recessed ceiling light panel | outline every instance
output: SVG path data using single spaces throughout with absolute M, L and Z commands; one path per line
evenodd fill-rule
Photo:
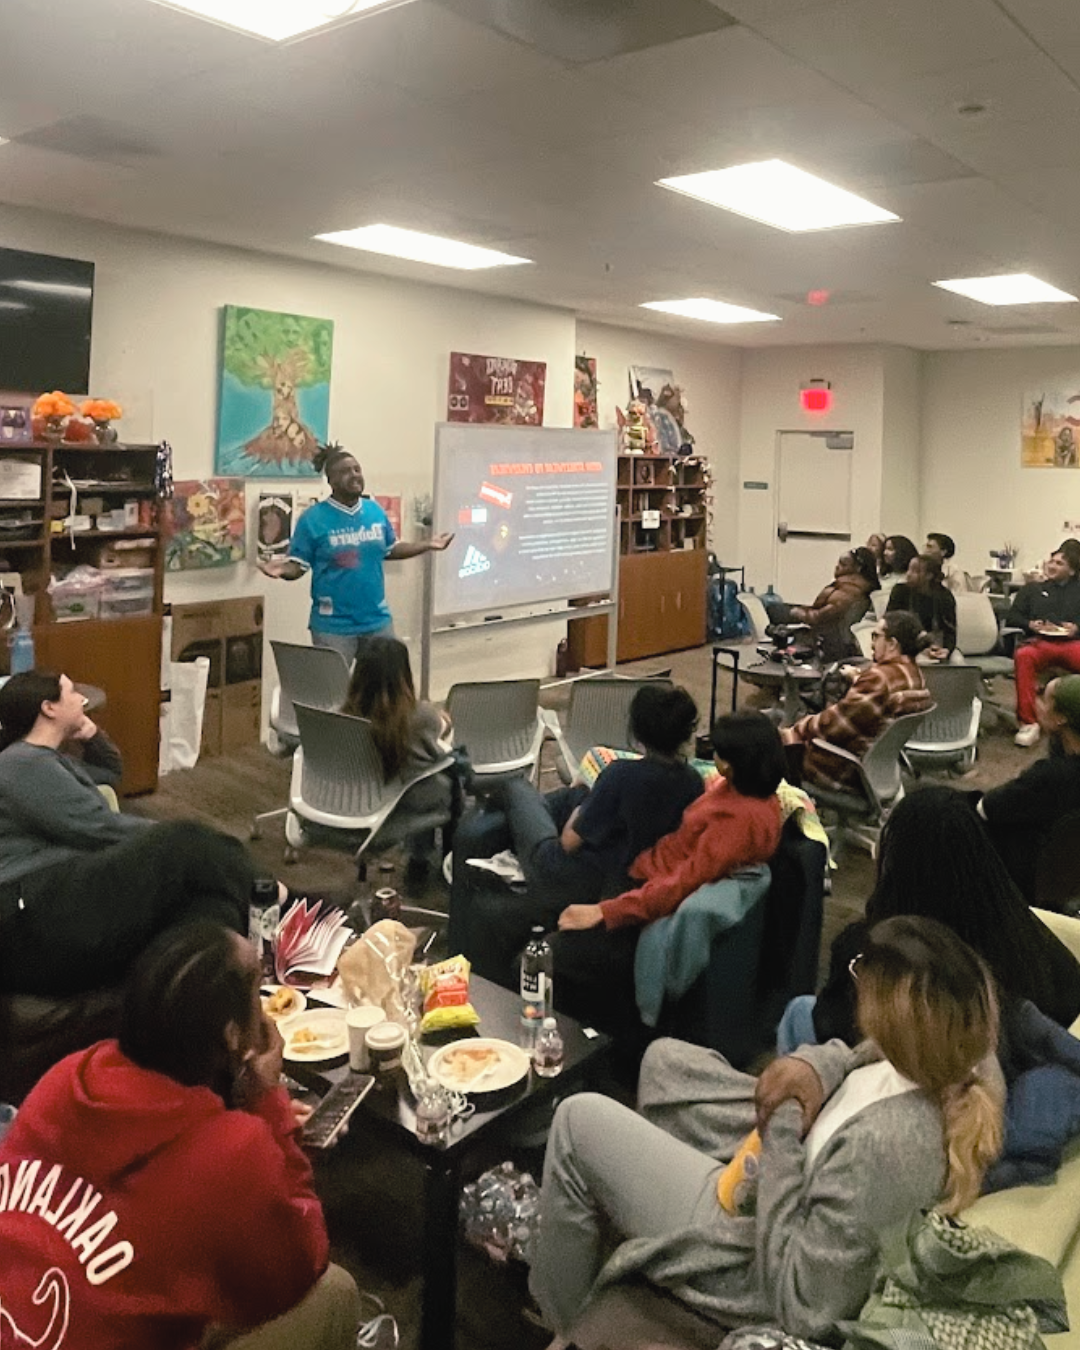
M 1077 297 L 1046 283 L 1027 273 L 951 279 L 933 282 L 935 286 L 966 297 L 987 305 L 1000 306 L 1006 305 L 1077 302 Z
M 409 0 L 153 0 L 157 4 L 191 13 L 221 25 L 274 41 L 283 41 L 331 24 L 371 11 L 409 2 Z
M 645 302 L 641 307 L 656 311 L 713 323 L 730 324 L 779 321 L 780 316 L 725 302 L 704 298 Z
M 699 199 L 733 212 L 789 232 L 802 232 L 897 221 L 895 214 L 781 160 L 774 159 L 712 171 L 661 179 L 658 185 Z
M 528 264 L 531 260 L 460 241 L 384 224 L 376 224 L 349 230 L 324 233 L 314 237 L 321 241 L 433 265 L 468 270 Z

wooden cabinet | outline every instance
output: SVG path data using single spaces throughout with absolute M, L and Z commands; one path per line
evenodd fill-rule
M 705 641 L 707 609 L 706 584 L 706 552 L 709 479 L 707 462 L 699 457 L 620 454 L 616 492 L 620 515 L 620 593 L 617 659 L 622 663 L 700 645 Z M 568 639 L 571 666 L 603 667 L 607 659 L 607 618 L 570 621 Z
M 706 583 L 706 555 L 703 548 L 627 555 L 620 559 L 620 588 L 617 660 L 630 661 L 701 645 L 705 641 L 707 608 Z M 607 619 L 602 617 L 570 622 L 571 663 L 587 667 L 603 667 L 607 658 Z
M 40 466 L 36 498 L 0 498 L 0 584 L 5 574 L 20 573 L 24 593 L 35 595 L 34 654 L 38 667 L 68 674 L 73 680 L 102 687 L 107 704 L 94 716 L 119 745 L 124 759 L 123 794 L 152 791 L 157 783 L 160 701 L 163 558 L 157 495 L 157 445 L 35 444 L 0 449 L 0 461 Z M 105 586 L 100 609 L 111 616 L 57 622 L 48 589 L 50 578 L 81 564 L 100 568 L 113 584 Z

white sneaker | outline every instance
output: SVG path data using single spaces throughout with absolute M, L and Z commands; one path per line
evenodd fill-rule
M 1021 724 L 1014 738 L 1015 744 L 1022 747 L 1030 747 L 1036 744 L 1040 736 L 1040 728 L 1037 723 Z

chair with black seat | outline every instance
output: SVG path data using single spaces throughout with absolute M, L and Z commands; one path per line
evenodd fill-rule
M 889 810 L 903 796 L 902 753 L 908 740 L 935 709 L 933 705 L 925 711 L 905 714 L 892 721 L 869 746 L 862 757 L 822 739 L 815 739 L 813 745 L 836 765 L 837 774 L 850 778 L 851 788 L 821 786 L 809 780 L 804 781 L 804 787 L 818 805 L 836 816 L 838 823 L 829 830 L 834 851 L 839 851 L 847 840 L 858 843 L 875 855 L 882 825 Z
M 546 730 L 539 708 L 539 679 L 457 683 L 451 688 L 447 700 L 447 711 L 453 725 L 455 744 L 468 753 L 472 771 L 471 786 L 485 789 L 514 777 L 525 776 L 534 782 L 537 776 L 540 751 Z
M 452 805 L 414 811 L 396 810 L 410 789 L 454 767 L 455 760 L 450 755 L 411 777 L 385 780 L 370 721 L 349 715 L 295 704 L 301 742 L 294 756 L 286 837 L 293 851 L 308 843 L 346 849 L 355 855 L 359 881 L 365 881 L 368 853 L 383 852 L 415 835 L 446 828 L 453 819 Z M 408 912 L 445 922 L 446 914 L 413 908 Z
M 342 655 L 336 650 L 272 640 L 271 645 L 280 680 L 272 694 L 269 722 L 271 751 L 284 757 L 293 753 L 300 744 L 300 734 L 295 711 L 295 703 L 336 712 L 343 706 L 348 692 L 349 669 Z M 264 821 L 288 814 L 288 806 L 256 814 L 249 837 L 256 841 L 260 836 Z
M 561 780 L 568 785 L 573 781 L 584 755 L 593 747 L 600 746 L 615 750 L 629 751 L 635 748 L 630 727 L 630 707 L 638 691 L 646 685 L 672 686 L 669 679 L 626 679 L 618 676 L 579 680 L 572 686 L 565 730 L 561 726 L 557 714 L 545 709 L 542 715 L 545 725 L 552 731 L 558 747 L 557 768 Z
M 922 724 L 906 744 L 904 755 L 917 777 L 922 768 L 958 766 L 962 770 L 973 768 L 977 753 L 977 741 L 983 704 L 979 696 L 984 688 L 981 673 L 976 665 L 934 665 L 922 667 L 926 687 L 936 706 L 933 714 L 927 714 Z

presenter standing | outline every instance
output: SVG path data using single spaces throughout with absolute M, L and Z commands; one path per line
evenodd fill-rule
M 287 556 L 259 562 L 259 569 L 268 577 L 293 581 L 311 572 L 311 613 L 309 623 L 313 645 L 337 649 L 351 666 L 361 641 L 370 636 L 393 636 L 393 621 L 385 598 L 384 561 L 416 557 L 428 552 L 446 550 L 454 535 L 441 533 L 426 541 L 411 543 L 399 541 L 385 512 L 375 501 L 364 497 L 364 476 L 359 462 L 339 445 L 321 446 L 312 460 L 316 468 L 325 473 L 332 495 L 305 510 L 297 524 Z

